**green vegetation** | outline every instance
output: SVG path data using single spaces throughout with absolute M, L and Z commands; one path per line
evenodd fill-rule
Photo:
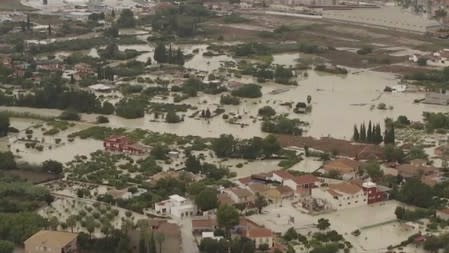
M 301 135 L 302 135 L 302 130 L 299 126 L 303 123 L 298 119 L 288 119 L 287 117 L 283 116 L 279 116 L 269 119 L 265 119 L 262 123 L 262 127 L 261 127 L 263 132 L 282 134 Z
M 166 45 L 162 42 L 160 42 L 156 47 L 154 53 L 154 59 L 159 63 L 164 63 L 180 65 L 184 65 L 185 59 L 184 55 L 180 48 L 174 50 L 171 45 L 170 43 L 168 50 L 166 49 Z
M 357 142 L 375 144 L 380 144 L 383 140 L 384 139 L 382 135 L 380 124 L 373 125 L 371 121 L 369 121 L 368 126 L 368 128 L 366 128 L 365 123 L 362 123 L 358 129 L 357 126 L 354 126 L 353 138 L 353 141 Z M 393 129 L 393 133 L 394 135 L 394 131 Z
M 236 89 L 231 92 L 232 95 L 237 97 L 252 98 L 257 98 L 262 96 L 261 87 L 261 86 L 254 84 L 246 84 Z
M 129 9 L 125 9 L 121 11 L 120 16 L 117 21 L 117 25 L 122 28 L 132 28 L 136 26 L 136 20 L 135 20 L 133 12 Z
M 124 118 L 131 119 L 140 118 L 144 117 L 145 112 L 146 102 L 143 101 L 138 99 L 130 99 L 124 98 L 118 102 L 115 109 L 117 115 Z
M 265 106 L 261 108 L 258 111 L 258 115 L 264 117 L 268 117 L 268 118 L 273 116 L 276 115 L 276 111 L 270 106 Z
M 7 136 L 9 130 L 10 124 L 10 118 L 8 114 L 6 113 L 1 112 L 0 115 L 0 137 Z
M 235 14 L 230 14 L 232 15 L 225 16 L 223 19 L 224 23 L 245 23 L 249 21 L 251 21 L 250 20 L 239 15 Z
M 274 136 L 270 135 L 263 139 L 259 137 L 254 137 L 250 139 L 240 140 L 236 139 L 231 135 L 226 135 L 222 134 L 219 138 L 212 140 L 212 149 L 218 157 L 222 157 L 251 159 L 255 159 L 259 157 L 270 157 L 280 152 L 281 148 L 277 140 Z
M 315 71 L 328 72 L 326 73 L 337 74 L 341 74 L 345 75 L 348 73 L 347 69 L 346 69 L 342 67 L 334 66 L 329 66 L 324 64 L 320 64 L 315 66 Z
M 239 105 L 240 103 L 240 99 L 237 97 L 236 97 L 229 95 L 222 95 L 220 98 L 220 104 L 225 105 Z
M 407 221 L 415 221 L 423 218 L 427 218 L 433 215 L 435 213 L 434 212 L 430 210 L 417 208 L 418 209 L 412 210 L 399 206 L 395 209 L 395 213 L 396 217 L 400 220 Z

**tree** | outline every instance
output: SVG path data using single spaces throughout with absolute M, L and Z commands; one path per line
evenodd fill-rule
M 0 137 L 6 136 L 8 133 L 8 132 L 10 125 L 10 118 L 8 114 L 6 113 L 0 113 Z
M 217 191 L 213 189 L 209 188 L 206 188 L 200 192 L 195 198 L 195 202 L 198 207 L 201 211 L 205 211 L 217 208 L 218 204 Z
M 380 178 L 383 176 L 383 172 L 380 168 L 380 166 L 377 162 L 373 161 L 370 161 L 362 166 L 362 168 L 368 175 L 371 179 L 375 180 Z
M 48 31 L 48 35 L 51 36 L 52 34 L 52 29 L 50 24 L 49 24 L 47 29 Z
M 217 221 L 219 226 L 225 229 L 227 237 L 230 237 L 230 232 L 229 234 L 230 229 L 238 224 L 239 224 L 239 213 L 235 207 L 228 205 L 225 204 L 220 206 L 217 211 Z
M 136 21 L 134 17 L 134 13 L 129 9 L 124 9 L 120 14 L 120 16 L 118 20 L 117 19 L 117 24 L 119 27 L 126 28 L 131 28 L 135 27 L 136 23 Z
M 265 156 L 269 158 L 270 157 L 274 154 L 278 154 L 281 150 L 282 149 L 277 139 L 274 135 L 269 135 L 263 139 L 262 145 L 262 149 Z
M 163 233 L 159 232 L 155 234 L 154 239 L 155 237 L 155 242 L 158 244 L 159 248 L 159 253 L 162 253 L 162 249 L 163 243 L 165 240 L 165 235 Z
M 174 110 L 169 110 L 166 115 L 165 119 L 167 123 L 178 123 L 183 120 L 178 116 Z
M 139 241 L 139 253 L 147 253 L 147 247 L 144 236 L 142 234 L 141 237 Z
M 10 242 L 11 241 L 0 240 L 0 253 L 13 253 L 15 248 L 15 247 L 14 243 Z
M 443 23 L 443 19 L 447 16 L 447 11 L 445 9 L 441 9 L 441 8 L 439 9 L 434 12 L 435 18 L 435 19 L 441 23 Z
M 396 199 L 402 202 L 419 207 L 424 208 L 428 208 L 432 206 L 434 202 L 433 198 L 433 192 L 431 187 L 427 185 L 422 183 L 419 179 L 412 178 L 407 180 L 397 193 L 395 195 Z
M 360 127 L 360 142 L 366 142 L 367 138 L 367 135 L 365 125 L 363 122 Z
M 14 156 L 11 152 L 0 152 L 0 171 L 3 170 L 9 170 L 16 169 L 17 167 L 17 165 L 15 161 Z
M 444 241 L 439 238 L 440 237 L 435 236 L 431 236 L 427 238 L 423 246 L 425 250 L 429 251 L 433 253 L 436 253 L 442 248 L 446 245 L 447 241 Z
M 155 238 L 154 234 L 154 230 L 151 234 L 148 247 L 148 253 L 157 253 L 156 246 Z
M 358 142 L 360 139 L 360 135 L 356 125 L 354 125 L 353 135 L 352 139 L 354 140 L 352 141 Z
M 74 228 L 76 226 L 77 222 L 77 217 L 75 215 L 71 215 L 67 218 L 66 222 L 67 226 L 71 228 L 71 231 L 73 234 Z M 91 231 L 89 231 L 89 227 L 88 230 L 90 234 L 91 232 L 92 234 L 93 230 Z M 87 223 L 90 224 L 92 223 Z M 93 228 L 95 228 L 94 226 Z
M 373 143 L 373 133 L 371 120 L 370 122 L 369 120 L 367 132 L 366 142 L 369 143 Z
M 231 135 L 222 134 L 218 139 L 214 139 L 212 142 L 212 149 L 217 157 L 229 157 L 234 153 L 235 147 L 236 142 L 233 136 Z
M 292 227 L 291 227 L 284 233 L 283 238 L 287 241 L 296 240 L 298 238 L 298 234 L 294 228 Z
M 166 48 L 164 44 L 162 43 L 158 43 L 155 49 L 154 54 L 154 60 L 158 62 L 159 63 L 166 63 L 168 61 L 167 56 Z
M 384 146 L 384 153 L 383 151 L 386 160 L 390 162 L 395 162 L 402 163 L 405 157 L 405 155 L 401 149 L 391 144 L 388 144 Z
M 265 207 L 269 204 L 268 203 L 263 195 L 262 195 L 258 193 L 256 194 L 255 205 L 258 210 L 259 214 L 262 212 L 263 207 Z
M 258 111 L 258 115 L 264 117 L 270 117 L 275 115 L 276 113 L 276 111 L 270 106 L 265 106 L 261 108 Z
M 51 160 L 47 160 L 42 163 L 42 169 L 48 173 L 53 174 L 61 174 L 63 171 L 63 164 L 57 161 Z
M 328 219 L 320 218 L 319 220 L 318 218 L 317 228 L 321 230 L 325 230 L 330 227 L 330 223 Z
M 420 66 L 426 66 L 427 64 L 427 58 L 423 57 L 419 57 L 417 60 L 417 64 Z
M 310 104 L 312 100 L 312 96 L 310 95 L 308 95 L 307 98 L 307 103 Z
M 57 217 L 53 216 L 49 219 L 48 224 L 49 222 L 49 226 L 51 230 L 55 230 L 56 231 L 59 225 L 59 221 L 58 221 Z

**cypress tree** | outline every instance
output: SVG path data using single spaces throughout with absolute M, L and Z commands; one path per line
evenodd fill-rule
M 360 135 L 356 125 L 354 125 L 353 136 L 353 141 L 358 142 L 360 141 Z
M 365 125 L 363 122 L 360 127 L 360 142 L 366 142 L 366 130 Z
M 390 132 L 390 139 L 392 144 L 395 144 L 395 131 L 394 126 L 392 126 Z
M 176 61 L 175 63 L 179 65 L 184 65 L 185 62 L 183 53 L 179 47 L 177 50 L 176 57 Z
M 139 253 L 147 253 L 147 249 L 146 245 L 145 240 L 142 235 L 139 242 Z
M 366 137 L 367 143 L 373 143 L 373 133 L 372 124 L 370 120 L 369 122 L 367 132 L 367 139 Z
M 151 253 L 157 253 L 156 249 L 156 245 L 154 235 L 154 230 L 151 234 L 151 236 L 149 242 L 148 252 Z
M 163 43 L 159 43 L 156 47 L 155 49 L 154 56 L 154 60 L 155 60 L 159 63 L 166 63 L 167 61 L 167 54 L 165 46 Z

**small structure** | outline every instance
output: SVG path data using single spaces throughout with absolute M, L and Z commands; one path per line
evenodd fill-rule
M 426 92 L 425 97 L 424 103 L 430 104 L 443 105 L 449 105 L 449 92 L 446 91 L 446 90 L 442 90 L 438 92 Z
M 449 220 L 449 208 L 446 208 L 438 210 L 436 212 L 436 217 L 437 217 L 443 220 Z
M 54 231 L 41 230 L 29 238 L 24 242 L 25 248 L 25 253 L 77 253 L 77 238 L 78 234 L 74 233 Z
M 294 112 L 297 113 L 306 113 L 307 111 L 307 104 L 303 102 L 298 102 L 295 107 Z
M 217 222 L 215 217 L 209 216 L 195 216 L 197 217 L 192 217 L 192 231 L 193 233 L 212 232 L 217 228 Z
M 189 200 L 183 197 L 176 194 L 169 196 L 169 199 L 160 202 L 155 204 L 155 210 L 157 214 L 162 215 L 168 215 L 180 218 L 191 216 L 195 214 L 196 214 L 197 210 L 195 205 Z
M 226 189 L 224 191 L 234 203 L 239 204 L 248 204 L 254 202 L 255 198 L 255 195 L 250 191 L 249 190 L 237 187 L 234 187 Z
M 132 142 L 125 136 L 110 136 L 104 140 L 103 145 L 106 151 L 128 153 L 134 155 L 142 155 L 147 152 L 146 148 L 138 144 Z

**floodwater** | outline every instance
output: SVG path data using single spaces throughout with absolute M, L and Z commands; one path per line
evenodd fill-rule
M 339 76 L 308 71 L 308 78 L 298 79 L 298 86 L 290 86 L 268 83 L 262 84 L 263 97 L 256 99 L 242 99 L 242 103 L 237 106 L 223 106 L 227 114 L 232 113 L 239 114 L 242 118 L 238 124 L 228 124 L 219 116 L 208 120 L 191 118 L 187 117 L 195 111 L 178 114 L 186 116 L 184 123 L 172 124 L 161 122 L 151 122 L 153 115 L 147 115 L 143 118 L 137 119 L 126 119 L 114 116 L 109 116 L 110 121 L 109 126 L 116 127 L 141 128 L 166 133 L 172 133 L 180 135 L 195 135 L 207 137 L 216 137 L 222 134 L 231 134 L 241 138 L 267 135 L 260 130 L 261 121 L 256 119 L 258 109 L 266 105 L 273 106 L 278 113 L 289 113 L 289 118 L 297 118 L 310 123 L 305 135 L 317 137 L 330 136 L 347 139 L 351 138 L 354 124 L 371 121 L 375 123 L 383 123 L 384 119 L 388 117 L 395 118 L 400 115 L 406 115 L 410 120 L 417 121 L 422 120 L 422 113 L 426 111 L 435 112 L 448 112 L 448 107 L 444 106 L 412 103 L 416 99 L 425 97 L 423 93 L 386 93 L 382 92 L 385 86 L 397 85 L 399 81 L 394 75 L 387 73 L 372 72 L 367 70 L 344 76 Z M 197 106 L 199 110 L 208 108 L 215 109 L 219 103 L 220 95 L 213 95 L 203 94 L 197 97 L 188 99 L 181 102 Z M 308 114 L 295 114 L 288 107 L 279 105 L 286 102 L 305 102 L 308 95 L 312 95 L 312 112 Z M 59 116 L 60 110 L 37 109 L 10 107 L 0 107 L 2 109 L 43 114 L 49 116 Z M 381 110 L 374 108 L 380 103 L 384 103 L 393 109 Z M 83 120 L 94 122 L 97 115 L 83 115 Z M 288 91 L 277 94 L 270 93 L 278 89 L 289 89 Z

